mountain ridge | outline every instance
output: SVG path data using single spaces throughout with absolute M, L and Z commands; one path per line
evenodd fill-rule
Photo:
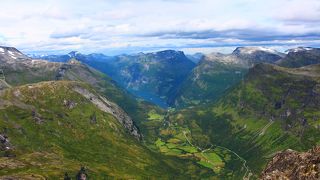
M 294 49 L 290 49 L 286 52 L 289 53 L 282 59 L 276 62 L 279 66 L 295 68 L 301 67 L 314 64 L 319 64 L 320 62 L 320 48 L 303 47 L 299 47 Z

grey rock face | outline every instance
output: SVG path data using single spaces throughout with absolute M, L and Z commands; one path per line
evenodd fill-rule
M 8 138 L 6 135 L 0 134 L 0 150 L 2 151 L 6 151 L 11 149 L 12 148 Z
M 127 129 L 127 131 L 137 139 L 140 140 L 142 137 L 138 129 L 134 124 L 133 120 L 128 116 L 126 112 L 119 107 L 119 106 L 103 97 L 95 94 L 91 92 L 86 89 L 79 87 L 75 87 L 74 90 L 83 96 L 94 104 L 101 110 L 105 112 L 109 113 L 115 117 L 118 121 L 120 123 Z

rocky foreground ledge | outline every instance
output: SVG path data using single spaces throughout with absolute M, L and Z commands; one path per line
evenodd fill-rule
M 312 149 L 307 152 L 300 153 L 290 149 L 276 154 L 274 158 L 270 161 L 265 169 L 262 173 L 261 180 L 273 180 L 277 179 L 286 180 L 320 180 L 320 146 L 319 146 Z

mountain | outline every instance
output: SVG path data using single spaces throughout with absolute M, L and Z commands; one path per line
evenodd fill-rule
M 196 54 L 186 55 L 186 57 L 196 64 L 198 64 L 201 60 L 205 54 L 201 53 L 194 53 Z
M 272 49 L 263 47 L 237 47 L 231 54 L 241 59 L 242 61 L 242 63 L 244 63 L 249 66 L 252 66 L 259 63 L 274 63 L 278 60 L 282 58 L 285 55 L 281 53 Z
M 176 93 L 172 98 L 168 100 L 168 104 L 175 107 L 182 107 L 198 105 L 202 103 L 212 102 L 222 96 L 226 90 L 234 85 L 240 81 L 247 72 L 247 68 L 240 64 L 235 63 L 229 64 L 229 57 L 221 54 L 212 54 L 204 57 L 188 76 L 176 92 Z
M 175 93 L 168 101 L 171 106 L 180 107 L 192 106 L 210 102 L 217 100 L 220 97 L 230 88 L 237 84 L 244 76 L 247 73 L 248 69 L 256 64 L 263 62 L 269 63 L 273 63 L 280 59 L 282 54 L 273 50 L 261 47 L 238 47 L 230 54 L 213 53 L 208 55 L 205 55 L 196 67 L 195 67 Z
M 119 178 L 130 179 L 154 177 L 167 179 L 178 178 L 196 177 L 197 172 L 203 175 L 212 175 L 209 170 L 203 169 L 189 161 L 165 156 L 149 150 L 128 133 L 119 119 L 127 119 L 128 117 L 119 107 L 101 95 L 87 84 L 79 82 L 61 81 L 50 81 L 18 86 L 0 92 L 0 168 L 0 179 L 59 179 L 63 177 L 64 173 L 75 174 L 81 166 L 86 166 L 91 179 Z
M 71 52 L 66 55 L 41 57 L 50 61 L 65 62 L 70 58 L 74 58 L 99 70 L 108 75 L 120 85 L 135 95 L 141 98 L 154 103 L 163 107 L 171 106 L 176 107 L 183 107 L 215 100 L 222 95 L 225 90 L 231 87 L 239 81 L 250 67 L 260 62 L 273 63 L 282 58 L 283 54 L 271 49 L 260 47 L 238 47 L 230 54 L 226 55 L 218 53 L 214 53 L 207 55 L 199 53 L 190 56 L 185 56 L 183 52 L 170 50 L 163 51 L 152 53 L 140 53 L 132 55 L 106 56 L 102 54 L 94 54 L 84 55 L 78 52 Z
M 18 86 L 32 83 L 36 83 L 46 81 L 61 80 L 78 81 L 87 83 L 96 89 L 101 94 L 106 97 L 111 101 L 118 105 L 132 118 L 134 123 L 144 136 L 144 140 L 148 142 L 156 140 L 155 133 L 148 130 L 148 129 L 157 127 L 159 123 L 155 123 L 150 125 L 148 112 L 152 110 L 161 111 L 161 109 L 149 103 L 140 100 L 136 100 L 135 97 L 128 93 L 115 83 L 112 79 L 98 71 L 82 63 L 73 57 L 65 63 L 55 62 L 50 62 L 43 60 L 27 58 L 15 59 L 10 56 L 10 54 L 1 56 L 0 73 L 1 71 L 0 85 L 1 89 L 13 86 Z M 82 54 L 76 53 L 78 57 Z M 130 132 L 133 130 L 129 129 L 127 130 Z
M 18 86 L 32 83 L 36 83 L 45 81 L 62 80 L 85 82 L 93 87 L 101 94 L 122 108 L 131 118 L 136 126 L 142 133 L 145 141 L 149 142 L 156 139 L 155 133 L 148 130 L 151 128 L 156 128 L 159 123 L 150 124 L 148 117 L 151 110 L 162 111 L 161 109 L 149 103 L 140 100 L 136 100 L 135 97 L 128 93 L 115 83 L 112 79 L 98 71 L 82 63 L 75 58 L 69 59 L 69 61 L 65 63 L 50 62 L 43 60 L 36 60 L 28 58 L 24 59 L 15 59 L 8 55 L 0 59 L 1 62 L 0 67 L 0 71 L 4 73 L 5 79 L 1 80 L 0 86 L 5 88 L 13 86 Z M 136 130 L 128 129 L 129 132 L 136 132 Z
M 135 94 L 146 98 L 150 95 L 150 98 L 159 97 L 165 100 L 169 97 L 175 89 L 185 78 L 195 65 L 195 64 L 188 59 L 182 51 L 176 51 L 169 50 L 153 53 L 143 54 L 141 53 L 137 55 L 129 56 L 119 56 L 118 59 L 111 64 L 111 67 L 107 73 L 114 79 Z
M 287 55 L 282 59 L 278 61 L 277 62 L 277 63 L 279 66 L 295 68 L 301 67 L 314 64 L 319 64 L 320 62 L 320 48 L 303 47 L 299 47 L 297 48 L 288 50 L 287 53 Z
M 175 89 L 184 79 L 187 75 L 196 65 L 186 57 L 183 52 L 179 51 L 167 50 L 153 53 L 140 53 L 132 55 L 106 56 L 102 54 L 93 54 L 85 55 L 78 53 L 72 52 L 67 55 L 59 56 L 52 56 L 42 57 L 42 58 L 50 61 L 61 62 L 61 61 L 66 62 L 67 61 L 65 57 L 69 58 L 75 58 L 80 61 L 108 75 L 120 85 L 135 95 L 159 105 L 163 107 L 167 107 L 166 100 L 172 93 Z
M 320 137 L 319 124 L 320 116 L 319 111 L 320 99 L 320 65 L 309 66 L 297 69 L 284 68 L 268 64 L 259 64 L 251 68 L 245 78 L 236 86 L 228 90 L 224 96 L 220 98 L 217 102 L 184 109 L 174 112 L 170 117 L 170 124 L 184 124 L 191 132 L 192 142 L 198 146 L 208 148 L 218 146 L 226 148 L 235 153 L 243 160 L 252 174 L 258 175 L 266 164 L 268 158 L 274 153 L 280 150 L 291 148 L 297 150 L 306 150 L 315 145 L 320 143 Z M 200 132 L 208 137 L 207 139 L 199 135 Z
M 4 62 L 4 61 L 8 62 L 12 62 L 14 60 L 29 59 L 29 57 L 25 55 L 15 48 L 13 47 L 8 47 L 0 46 L 0 60 L 1 60 L 0 62 Z
M 119 103 L 120 106 L 126 110 L 129 109 L 137 109 L 137 107 L 133 108 L 132 106 L 137 106 L 135 100 L 123 91 L 110 79 L 101 73 L 93 69 L 82 64 L 74 59 L 72 59 L 66 63 L 56 63 L 40 60 L 34 60 L 27 57 L 14 48 L 10 48 L 10 51 L 7 55 L 3 54 L 0 60 L 1 62 L 0 69 L 3 75 L 3 79 L 2 80 L 8 87 L 40 82 L 44 81 L 61 80 L 77 81 L 84 82 L 89 84 L 114 102 Z M 130 133 L 138 138 L 140 138 L 137 127 L 135 127 L 133 120 L 127 116 L 124 116 L 117 118 L 127 129 Z M 18 58 L 12 57 L 12 54 L 17 54 L 22 56 Z M 109 103 L 109 107 L 115 107 L 118 105 Z M 118 107 L 116 111 L 123 111 Z
M 307 179 L 314 180 L 319 179 L 320 175 L 320 167 L 319 169 L 320 161 L 320 147 L 316 147 L 308 151 L 300 153 L 289 149 L 285 151 L 277 153 L 273 159 L 268 163 L 267 167 L 263 171 L 261 179 L 265 180 L 274 179 Z
M 236 150 L 246 158 L 251 167 L 256 168 L 260 167 L 265 163 L 265 159 L 261 157 L 266 157 L 278 150 L 289 148 L 300 150 L 305 150 L 310 148 L 320 142 L 320 133 L 318 125 L 319 121 L 319 106 L 320 102 L 319 89 L 320 66 L 316 65 L 297 69 L 288 69 L 266 64 L 258 64 L 254 68 L 250 69 L 247 77 L 239 86 L 235 88 L 225 97 L 218 102 L 213 109 L 216 119 L 221 121 L 218 125 L 211 121 L 203 121 L 203 127 L 208 129 L 208 133 L 213 132 L 211 137 L 222 144 Z M 222 130 L 220 125 L 227 127 Z M 217 135 L 220 130 L 223 135 Z M 215 128 L 207 128 L 211 126 Z M 253 157 L 260 157 L 256 159 Z

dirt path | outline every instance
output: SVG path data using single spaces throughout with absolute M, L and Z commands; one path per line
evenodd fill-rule
M 244 167 L 246 171 L 242 179 L 245 180 L 249 180 L 252 175 L 252 173 L 248 166 L 247 165 L 247 161 L 243 158 L 240 156 L 235 152 L 225 147 L 220 146 L 211 144 L 211 147 L 207 149 L 203 150 L 199 147 L 192 144 L 186 135 L 188 133 L 185 131 L 183 131 L 184 136 L 187 142 L 192 146 L 196 148 L 201 151 L 201 155 L 211 164 L 214 165 L 214 163 L 213 163 L 205 157 L 203 153 L 204 153 L 209 150 L 212 150 L 213 147 L 217 147 L 228 151 L 237 156 L 243 163 L 243 167 Z
M 201 156 L 209 163 L 214 166 L 215 164 L 211 161 L 204 155 L 205 151 L 212 150 L 210 149 L 214 146 L 211 146 L 210 148 L 203 150 L 199 147 L 192 144 L 186 135 L 188 133 L 185 131 L 183 131 L 184 136 L 187 142 L 193 147 L 194 147 L 200 151 L 201 151 Z

